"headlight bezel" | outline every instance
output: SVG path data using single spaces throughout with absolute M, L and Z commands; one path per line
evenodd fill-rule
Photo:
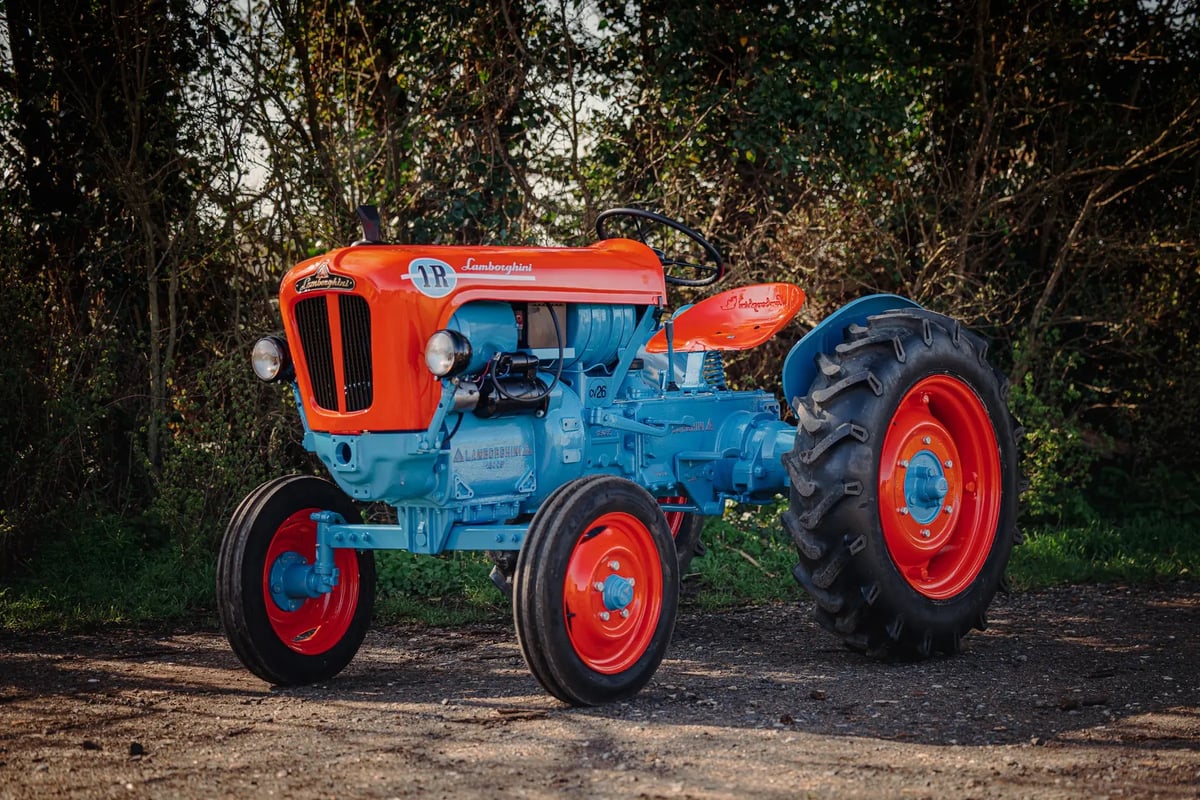
M 259 338 L 252 347 L 250 357 L 252 369 L 257 377 L 267 383 L 291 380 L 294 376 L 294 367 L 286 340 L 279 336 L 270 335 Z
M 439 378 L 453 377 L 460 374 L 469 366 L 472 356 L 472 349 L 469 341 L 462 333 L 446 327 L 435 332 L 427 340 L 424 352 L 426 366 L 433 375 Z

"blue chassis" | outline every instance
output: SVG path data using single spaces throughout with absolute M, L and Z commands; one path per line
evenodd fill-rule
M 520 551 L 529 525 L 490 520 L 475 524 L 455 521 L 456 512 L 462 513 L 464 503 L 452 502 L 443 506 L 395 502 L 402 524 L 349 524 L 334 512 L 322 511 L 312 515 L 317 525 L 317 555 L 311 566 L 303 560 L 284 565 L 289 576 L 275 598 L 282 604 L 328 592 L 339 582 L 332 555 L 335 549 L 398 550 L 429 554 L 455 550 Z M 747 429 L 763 426 L 763 417 L 773 410 L 775 418 L 767 434 L 753 442 L 770 453 L 775 463 L 755 462 L 756 453 L 739 453 L 741 492 L 717 492 L 714 501 L 674 503 L 670 510 L 711 515 L 723 513 L 725 498 L 761 504 L 787 487 L 786 475 L 778 465 L 779 458 L 791 448 L 770 447 L 764 440 L 794 429 L 778 419 L 778 404 L 759 391 L 739 392 L 721 391 L 726 396 L 749 400 L 750 406 L 729 411 L 750 411 L 750 419 L 739 426 L 735 440 L 745 439 Z M 829 316 L 794 345 L 784 362 L 782 382 L 785 395 L 793 405 L 807 390 L 817 375 L 816 355 L 834 350 L 848 325 L 865 323 L 868 317 L 891 310 L 921 307 L 912 301 L 896 295 L 877 294 L 851 302 Z M 591 426 L 602 426 L 640 438 L 666 437 L 673 427 L 693 424 L 697 417 L 684 412 L 660 425 L 613 412 L 612 404 L 636 351 L 628 347 L 612 374 L 598 379 L 579 375 L 579 386 L 604 387 L 607 401 L 577 410 Z M 315 432 L 310 429 L 295 385 L 297 405 L 305 431 L 303 446 L 321 457 L 340 486 L 358 500 L 386 500 L 370 479 L 365 486 L 347 480 L 348 473 L 359 471 L 359 449 L 366 436 L 340 436 Z M 454 386 L 445 381 L 442 398 L 429 428 L 424 433 L 391 435 L 404 437 L 402 448 L 422 468 L 433 468 L 443 442 L 442 427 L 453 406 Z M 694 411 L 698 400 L 720 407 L 712 393 L 663 386 L 657 400 Z M 650 491 L 660 493 L 688 483 L 658 468 L 625 477 L 639 478 Z M 657 314 L 649 310 L 639 322 L 634 340 L 645 342 L 657 324 Z M 675 465 L 686 454 L 699 463 L 706 459 L 716 461 L 729 453 L 675 453 Z M 500 513 L 520 511 L 520 498 L 513 498 Z M 613 472 L 612 465 L 605 463 L 589 472 Z M 405 509 L 417 512 L 405 521 Z M 700 471 L 711 477 L 712 468 Z

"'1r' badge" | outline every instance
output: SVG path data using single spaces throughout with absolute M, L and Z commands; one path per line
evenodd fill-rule
M 452 267 L 447 263 L 436 258 L 420 257 L 412 260 L 409 265 L 408 273 L 405 277 L 413 282 L 418 291 L 429 297 L 438 298 L 446 296 L 455 288 L 458 276 Z

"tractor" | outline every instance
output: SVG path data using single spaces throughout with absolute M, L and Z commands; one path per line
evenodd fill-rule
M 399 549 L 421 554 L 482 550 L 494 563 L 493 580 L 510 595 L 519 651 L 541 687 L 567 705 L 597 705 L 632 696 L 650 681 L 668 649 L 677 614 L 681 577 L 700 548 L 703 520 L 736 504 L 767 504 L 786 494 L 782 524 L 798 549 L 794 578 L 812 598 L 816 620 L 852 648 L 874 657 L 912 659 L 957 651 L 967 631 L 982 627 L 1017 538 L 1017 427 L 1006 405 L 1007 381 L 988 361 L 986 341 L 954 320 L 894 294 L 869 295 L 841 307 L 793 344 L 782 365 L 782 386 L 792 423 L 773 392 L 730 388 L 723 363 L 728 354 L 760 346 L 792 321 L 806 296 L 789 282 L 742 286 L 669 310 L 667 286 L 703 287 L 722 279 L 727 263 L 715 245 L 681 222 L 641 208 L 616 208 L 598 215 L 596 243 L 583 247 L 423 246 L 382 243 L 375 209 L 362 207 L 364 239 L 298 264 L 284 275 L 278 299 L 285 332 L 257 340 L 250 356 L 257 377 L 292 387 L 306 448 L 320 459 L 332 480 L 296 474 L 263 483 L 239 504 L 223 537 L 217 571 L 218 606 L 229 644 L 245 667 L 270 684 L 295 685 L 329 680 L 352 660 L 369 627 L 375 598 L 375 550 Z M 363 522 L 360 506 L 386 509 L 385 522 Z

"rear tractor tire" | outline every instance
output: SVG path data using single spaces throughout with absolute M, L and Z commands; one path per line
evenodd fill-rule
M 877 657 L 924 658 L 936 652 L 957 653 L 963 634 L 986 625 L 986 612 L 1004 577 L 1011 550 L 1020 538 L 1016 526 L 1019 481 L 1015 423 L 1006 406 L 1007 382 L 986 360 L 986 343 L 951 319 L 925 310 L 907 309 L 870 317 L 866 325 L 850 325 L 833 353 L 818 355 L 819 373 L 808 394 L 797 402 L 798 427 L 794 449 L 783 458 L 791 479 L 790 507 L 782 518 L 800 553 L 794 576 L 815 601 L 816 620 L 855 649 Z

